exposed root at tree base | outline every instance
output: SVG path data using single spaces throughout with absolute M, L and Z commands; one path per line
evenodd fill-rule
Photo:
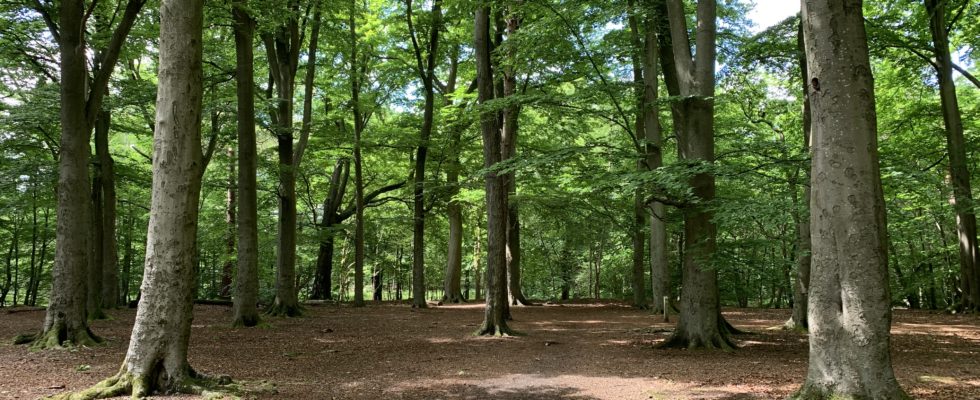
M 35 334 L 18 335 L 14 340 L 14 344 L 26 344 L 30 343 L 30 350 L 63 349 L 77 347 L 92 347 L 103 344 L 104 340 L 91 332 L 88 328 L 78 329 L 73 332 L 69 332 L 67 328 L 62 324 L 57 324 L 46 332 Z
M 912 398 L 906 393 L 897 384 L 893 387 L 885 387 L 872 393 L 840 393 L 818 387 L 806 382 L 800 390 L 789 397 L 790 400 L 857 400 L 874 398 L 875 399 L 904 400 L 911 400 Z
M 732 351 L 738 348 L 727 336 L 720 333 L 716 333 L 707 339 L 701 338 L 691 338 L 676 332 L 664 342 L 655 347 L 662 349 L 720 350 L 725 351 Z
M 253 316 L 241 316 L 235 319 L 232 324 L 233 327 L 253 327 L 258 325 L 260 321 L 259 315 Z
M 505 325 L 496 325 L 484 323 L 479 330 L 477 330 L 473 335 L 480 336 L 492 336 L 499 337 L 520 336 L 521 334 L 511 329 Z
M 513 297 L 511 303 L 511 305 L 518 306 L 538 306 L 539 304 L 533 302 L 522 296 L 518 297 Z
M 646 304 L 632 304 L 631 307 L 635 309 L 644 310 L 649 310 L 650 308 L 650 306 Z
M 154 393 L 150 376 L 137 376 L 125 371 L 121 371 L 116 375 L 104 380 L 89 388 L 78 392 L 63 393 L 46 399 L 53 400 L 91 400 L 111 398 L 129 394 L 135 399 L 142 399 Z M 227 377 L 207 377 L 190 371 L 190 376 L 165 392 L 169 394 L 186 394 L 199 395 L 206 399 L 239 399 L 244 392 L 241 386 L 233 382 Z
M 270 316 L 287 317 L 300 317 L 303 313 L 303 309 L 298 305 L 289 306 L 282 304 L 277 304 L 270 306 L 269 310 L 266 310 L 265 314 Z
M 428 305 L 426 301 L 417 302 L 413 300 L 411 308 L 416 309 L 424 309 L 428 308 Z
M 751 332 L 744 331 L 739 329 L 735 327 L 726 320 L 723 315 L 719 314 L 719 325 L 726 335 L 739 335 L 750 334 Z

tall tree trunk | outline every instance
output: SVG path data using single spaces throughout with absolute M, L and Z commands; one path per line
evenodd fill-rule
M 796 396 L 802 399 L 858 398 L 881 399 L 909 399 L 894 377 L 889 352 L 891 315 L 886 244 L 885 210 L 877 152 L 877 132 L 874 93 L 861 0 L 804 0 L 802 11 L 809 77 L 812 118 L 811 232 L 813 236 L 812 265 L 809 298 L 810 357 L 806 381 Z
M 513 333 L 507 325 L 508 308 L 506 249 L 507 232 L 505 188 L 499 174 L 491 169 L 501 161 L 501 140 L 500 131 L 501 125 L 496 112 L 491 112 L 481 108 L 481 128 L 483 140 L 484 167 L 488 170 L 486 174 L 487 244 L 486 302 L 484 320 L 481 326 L 476 333 L 480 335 L 509 335 Z M 493 78 L 491 63 L 492 46 L 490 39 L 490 6 L 482 5 L 476 11 L 474 29 L 474 46 L 476 58 L 479 104 L 484 105 L 494 97 Z
M 793 205 L 793 216 L 797 235 L 796 273 L 793 291 L 793 314 L 786 324 L 786 328 L 808 330 L 807 316 L 808 292 L 811 264 L 811 247 L 810 220 L 809 213 L 802 208 L 798 198 L 798 179 L 799 171 L 793 177 L 790 187 Z M 803 131 L 803 139 L 802 148 L 805 154 L 810 153 L 811 115 L 807 63 L 802 22 L 798 28 L 797 47 L 803 93 L 804 94 L 802 115 Z M 803 204 L 809 205 L 811 190 L 809 185 L 803 185 Z M 804 181 L 809 182 L 810 175 L 809 168 L 805 168 Z
M 703 172 L 694 176 L 690 182 L 693 193 L 699 201 L 682 209 L 685 224 L 684 233 L 686 245 L 684 251 L 680 316 L 677 329 L 664 345 L 670 347 L 730 349 L 734 347 L 720 313 L 720 301 L 717 270 L 712 264 L 716 249 L 716 227 L 713 221 L 713 214 L 708 205 L 715 197 L 715 182 L 712 173 Z M 689 45 L 687 19 L 681 0 L 668 0 L 667 5 L 674 62 L 674 74 L 677 78 L 680 93 L 683 97 L 674 123 L 682 130 L 677 142 L 680 158 L 692 164 L 714 162 L 714 103 L 716 36 L 716 2 L 712 0 L 699 0 L 697 6 L 697 28 L 695 32 L 696 54 Z
M 98 236 L 101 241 L 95 246 L 100 246 L 101 257 L 102 261 L 101 268 L 102 272 L 101 281 L 101 307 L 107 309 L 115 309 L 118 305 L 119 290 L 118 271 L 118 259 L 116 237 L 117 201 L 116 197 L 114 161 L 109 150 L 108 134 L 110 129 L 111 117 L 111 112 L 107 110 L 102 110 L 96 122 L 95 133 L 95 144 L 98 162 L 98 173 L 101 179 L 101 221 L 97 221 L 102 230 Z
M 424 223 L 426 213 L 424 192 L 426 159 L 434 120 L 434 108 L 435 104 L 434 87 L 436 59 L 438 50 L 439 34 L 442 19 L 441 0 L 433 0 L 432 5 L 432 21 L 429 31 L 429 40 L 424 60 L 414 27 L 412 12 L 413 5 L 411 0 L 406 1 L 408 25 L 417 65 L 417 70 L 422 82 L 424 98 L 423 119 L 415 162 L 413 201 L 413 308 L 426 308 L 425 293 L 424 232 Z
M 976 215 L 974 209 L 964 134 L 964 129 L 952 73 L 952 59 L 950 54 L 946 18 L 946 1 L 934 0 L 924 0 L 926 11 L 929 17 L 939 88 L 943 119 L 946 130 L 947 148 L 953 193 L 953 204 L 956 215 L 960 260 L 962 293 L 963 292 L 962 306 L 967 309 L 980 310 L 980 273 L 978 273 L 978 252 Z
M 445 302 L 457 303 L 466 300 L 461 291 L 462 265 L 463 221 L 462 206 L 455 198 L 459 193 L 459 172 L 460 166 L 459 155 L 461 130 L 451 129 L 450 138 L 450 158 L 447 170 L 447 184 L 450 189 L 450 200 L 447 206 L 447 212 L 449 229 L 447 263 L 445 275 L 444 294 L 443 298 Z
M 298 0 L 292 0 L 287 5 L 290 15 L 287 21 L 273 32 L 266 34 L 263 38 L 269 59 L 270 69 L 277 95 L 276 102 L 274 124 L 276 130 L 279 184 L 277 191 L 279 201 L 278 240 L 276 286 L 276 294 L 273 304 L 267 312 L 271 315 L 294 317 L 300 315 L 302 311 L 299 305 L 296 284 L 296 245 L 297 227 L 296 194 L 295 187 L 297 166 L 294 159 L 293 124 L 295 80 L 301 43 Z
M 646 125 L 649 120 L 647 107 L 656 106 L 648 103 L 645 77 L 652 72 L 646 70 L 647 55 L 644 41 L 650 39 L 641 35 L 638 19 L 638 14 L 642 14 L 644 10 L 637 8 L 635 2 L 630 0 L 627 11 L 632 43 L 632 62 L 635 98 L 635 131 L 637 135 L 643 134 L 643 140 L 647 141 L 646 135 L 647 131 Z M 634 193 L 633 221 L 631 225 L 632 255 L 632 277 L 633 307 L 643 309 L 650 308 L 646 298 L 645 281 L 645 242 L 648 238 L 644 238 L 645 212 L 644 190 L 638 187 Z M 637 150 L 641 157 L 637 158 L 636 165 L 638 172 L 646 171 L 654 169 L 648 162 L 647 147 L 637 143 Z M 651 32 L 654 28 L 653 24 L 646 24 L 646 30 Z
M 354 124 L 354 145 L 353 152 L 355 176 L 355 249 L 354 278 L 355 284 L 354 307 L 364 306 L 363 287 L 365 250 L 364 237 L 364 186 L 362 169 L 361 138 L 365 123 L 360 106 L 361 70 L 358 58 L 358 49 L 356 17 L 357 2 L 352 0 L 348 23 L 351 43 L 350 62 L 350 74 Z
M 479 300 L 482 296 L 483 283 L 486 277 L 484 272 L 481 267 L 481 262 L 482 258 L 481 249 L 482 236 L 480 233 L 479 225 L 477 225 L 474 237 L 474 251 L 471 270 L 473 271 L 474 279 L 474 299 Z
M 236 77 L 238 152 L 237 203 L 237 266 L 233 299 L 233 326 L 256 326 L 259 321 L 257 305 L 258 301 L 258 232 L 257 201 L 257 155 L 255 125 L 254 72 L 253 37 L 255 23 L 248 13 L 248 0 L 237 0 L 232 3 L 232 12 L 236 53 Z
M 89 271 L 87 275 L 87 312 L 90 320 L 104 319 L 108 316 L 103 312 L 102 303 L 102 291 L 104 259 L 104 249 L 102 245 L 105 239 L 104 227 L 102 223 L 103 219 L 103 186 L 102 175 L 103 171 L 97 157 L 95 164 L 92 182 L 92 191 L 90 201 L 91 213 L 91 233 Z M 96 120 L 95 133 L 96 148 L 98 153 L 99 143 L 103 141 L 103 137 L 107 142 L 109 125 L 100 118 Z
M 90 131 L 85 112 L 86 84 L 86 58 L 82 25 L 84 6 L 82 0 L 66 0 L 61 2 L 59 13 L 59 30 L 61 97 L 61 121 L 62 131 L 59 150 L 59 168 L 57 192 L 58 207 L 55 258 L 48 310 L 42 332 L 33 345 L 37 348 L 59 347 L 63 345 L 91 345 L 102 341 L 89 330 L 87 323 L 87 284 L 85 279 L 89 270 L 90 208 L 88 171 L 89 143 Z
M 120 300 L 126 304 L 130 303 L 129 302 L 131 275 L 134 254 L 133 241 L 133 236 L 135 220 L 130 210 L 128 219 L 124 222 L 127 228 L 123 238 L 123 260 L 121 280 L 121 296 Z
M 188 366 L 187 355 L 192 315 L 198 210 L 203 164 L 200 141 L 202 86 L 202 50 L 203 0 L 167 0 L 160 5 L 160 66 L 153 164 L 153 184 L 144 279 L 141 289 L 142 296 L 125 360 L 118 374 L 77 395 L 82 398 L 106 398 L 128 393 L 141 398 L 157 392 L 202 392 L 197 383 L 198 375 Z
M 43 263 L 39 263 L 37 259 L 38 233 L 38 216 L 37 193 L 37 187 L 36 176 L 31 177 L 31 206 L 32 210 L 31 215 L 31 247 L 28 280 L 25 291 L 24 305 L 30 305 L 32 290 L 40 274 L 38 270 Z M 3 302 L 4 295 L 0 297 L 0 304 L 4 303 Z

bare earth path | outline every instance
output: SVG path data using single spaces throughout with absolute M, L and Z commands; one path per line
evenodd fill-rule
M 230 329 L 230 309 L 218 306 L 196 306 L 190 354 L 192 365 L 202 372 L 228 375 L 266 389 L 250 396 L 265 399 L 596 399 L 773 399 L 786 397 L 803 381 L 806 365 L 805 335 L 765 329 L 782 323 L 789 316 L 789 310 L 726 310 L 726 316 L 733 324 L 753 333 L 736 337 L 742 348 L 731 353 L 655 349 L 652 345 L 664 339 L 674 324 L 661 322 L 663 318 L 617 304 L 545 306 L 515 308 L 512 326 L 527 336 L 504 338 L 482 338 L 471 336 L 482 318 L 482 305 L 444 306 L 418 311 L 397 303 L 357 309 L 340 306 L 309 306 L 307 318 L 270 320 L 267 326 L 249 329 Z M 894 314 L 893 351 L 897 375 L 906 389 L 917 399 L 980 399 L 980 316 L 956 316 L 899 310 Z M 134 315 L 134 310 L 111 311 L 112 320 L 93 322 L 93 330 L 108 339 L 106 347 L 36 353 L 8 343 L 11 337 L 40 327 L 44 311 L 0 312 L 0 399 L 32 399 L 90 385 L 116 372 L 125 352 Z

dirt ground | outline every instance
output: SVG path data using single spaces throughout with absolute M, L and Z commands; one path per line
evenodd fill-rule
M 724 314 L 734 325 L 751 333 L 736 338 L 741 348 L 733 353 L 656 349 L 653 345 L 665 339 L 674 323 L 662 323 L 662 318 L 615 303 L 553 305 L 515 308 L 512 326 L 525 335 L 505 338 L 484 338 L 471 335 L 482 320 L 482 305 L 441 306 L 419 311 L 402 304 L 371 305 L 362 309 L 333 305 L 307 307 L 307 316 L 296 319 L 268 319 L 261 328 L 230 329 L 230 308 L 218 306 L 196 306 L 189 360 L 197 370 L 211 374 L 225 374 L 259 389 L 248 396 L 261 399 L 768 399 L 784 398 L 803 383 L 807 360 L 806 336 L 796 333 L 765 329 L 786 321 L 790 310 L 729 309 Z M 83 388 L 117 372 L 125 352 L 135 311 L 126 309 L 110 312 L 111 320 L 93 322 L 93 330 L 107 339 L 106 346 L 68 351 L 30 352 L 25 346 L 11 346 L 9 338 L 41 327 L 44 311 L 0 312 L 0 399 L 30 399 Z M 980 316 L 960 316 L 897 310 L 893 332 L 893 360 L 900 383 L 917 399 L 980 399 Z

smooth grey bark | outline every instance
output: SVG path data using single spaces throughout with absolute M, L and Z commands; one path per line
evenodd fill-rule
M 793 214 L 797 237 L 796 252 L 796 271 L 793 289 L 793 310 L 791 318 L 786 322 L 786 328 L 808 330 L 807 316 L 808 292 L 811 264 L 811 250 L 810 217 L 808 212 L 801 214 L 800 200 L 798 198 L 799 170 L 792 177 L 790 187 L 794 207 Z M 803 140 L 802 147 L 805 154 L 809 154 L 812 118 L 811 113 L 807 64 L 802 24 L 802 20 L 798 30 L 797 45 L 802 86 L 804 95 L 802 116 L 803 130 Z M 809 204 L 811 192 L 809 185 L 803 185 L 803 204 Z M 809 169 L 805 169 L 804 180 L 807 183 L 810 179 Z
M 413 21 L 413 7 L 412 0 L 406 0 L 407 20 L 409 31 L 416 61 L 417 72 L 422 82 L 424 99 L 423 114 L 423 122 L 420 132 L 420 138 L 415 159 L 415 163 L 413 199 L 413 285 L 412 308 L 426 308 L 425 290 L 424 235 L 425 217 L 426 211 L 424 190 L 426 161 L 430 137 L 433 129 L 435 100 L 434 89 L 435 71 L 442 18 L 441 0 L 433 0 L 431 11 L 432 19 L 429 31 L 429 38 L 424 58 L 416 33 Z
M 809 366 L 806 381 L 795 397 L 802 399 L 860 398 L 875 399 L 909 399 L 895 379 L 889 354 L 891 313 L 886 245 L 887 241 L 884 200 L 880 178 L 874 93 L 861 0 L 804 0 L 802 10 L 812 112 L 811 232 L 813 243 L 808 315 L 810 332 Z
M 255 23 L 248 13 L 248 0 L 237 0 L 232 3 L 233 28 L 236 52 L 236 79 L 238 151 L 237 203 L 237 265 L 235 276 L 233 299 L 233 326 L 256 326 L 260 320 L 257 307 L 258 299 L 258 243 L 257 190 L 257 157 L 255 119 L 253 38 Z
M 507 224 L 506 217 L 505 190 L 500 174 L 492 169 L 501 159 L 501 123 L 497 113 L 482 109 L 480 115 L 481 129 L 483 144 L 484 167 L 488 170 L 485 177 L 487 220 L 487 261 L 485 290 L 486 298 L 484 320 L 477 332 L 478 335 L 495 335 L 500 336 L 514 334 L 507 325 L 507 318 L 509 314 L 506 260 Z M 490 38 L 490 9 L 488 5 L 482 5 L 476 9 L 474 28 L 474 45 L 476 60 L 478 87 L 478 102 L 482 106 L 494 98 L 494 84 L 491 57 L 492 49 Z
M 86 306 L 87 290 L 85 277 L 89 269 L 90 233 L 91 220 L 88 196 L 90 189 L 87 165 L 90 153 L 89 143 L 90 135 L 103 100 L 111 73 L 118 59 L 119 52 L 145 0 L 129 0 L 105 50 L 99 70 L 90 82 L 88 78 L 84 23 L 85 8 L 82 0 L 66 0 L 59 3 L 58 25 L 50 24 L 51 34 L 58 43 L 60 60 L 61 133 L 58 164 L 56 249 L 48 309 L 41 333 L 33 337 L 33 348 L 49 348 L 67 345 L 89 345 L 100 341 L 88 328 Z M 42 3 L 37 3 L 38 11 L 48 15 Z
M 670 347 L 730 349 L 735 347 L 728 335 L 727 325 L 721 316 L 717 269 L 712 264 L 716 249 L 716 228 L 709 205 L 715 195 L 714 175 L 703 171 L 691 179 L 692 192 L 699 201 L 683 208 L 685 246 L 682 259 L 683 265 L 680 317 L 676 330 L 663 346 Z M 699 0 L 697 4 L 695 39 L 696 53 L 691 50 L 685 13 L 682 0 L 667 0 L 667 7 L 674 63 L 673 67 L 681 97 L 675 122 L 681 130 L 678 140 L 678 149 L 681 159 L 693 165 L 714 162 L 714 100 L 716 45 L 716 2 L 712 0 Z
M 141 288 L 142 295 L 124 362 L 118 374 L 84 391 L 74 394 L 70 398 L 91 399 L 113 397 L 130 392 L 134 398 L 142 398 L 154 393 L 192 392 L 199 393 L 203 390 L 197 385 L 199 376 L 189 366 L 187 356 L 193 301 L 198 210 L 204 158 L 201 151 L 202 60 L 203 0 L 165 0 L 160 5 L 159 78 L 154 139 L 153 177 L 144 279 Z
M 962 117 L 960 111 L 953 74 L 952 59 L 950 54 L 946 18 L 946 1 L 932 0 L 924 0 L 925 8 L 929 18 L 937 76 L 939 83 L 939 92 L 947 142 L 947 149 L 953 194 L 951 203 L 955 209 L 960 260 L 962 297 L 960 306 L 966 309 L 980 309 L 980 273 L 978 273 L 978 252 L 976 215 L 974 207 Z

